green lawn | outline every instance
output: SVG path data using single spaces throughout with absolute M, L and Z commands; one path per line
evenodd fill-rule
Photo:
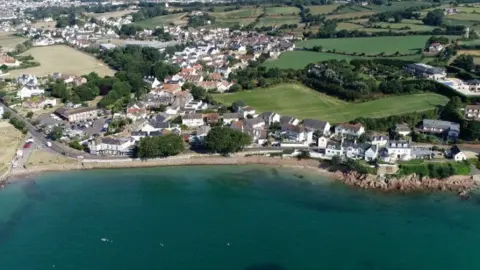
M 292 15 L 293 12 L 296 16 L 300 11 L 297 7 L 267 7 L 266 10 L 266 14 L 267 16 L 272 15 Z
M 415 52 L 424 47 L 427 40 L 430 36 L 389 36 L 387 37 L 371 37 L 349 38 L 316 39 L 307 40 L 296 43 L 297 48 L 305 47 L 310 48 L 317 45 L 321 46 L 325 49 L 330 50 L 334 49 L 339 52 L 354 52 L 372 54 L 376 54 L 382 52 L 389 54 L 399 51 L 401 53 L 408 53 Z
M 428 110 L 438 105 L 443 105 L 448 102 L 448 98 L 444 96 L 432 93 L 427 93 L 389 97 L 367 102 L 359 103 L 349 103 L 338 99 L 315 91 L 302 85 L 290 84 L 283 84 L 268 88 L 260 88 L 256 90 L 214 95 L 214 99 L 226 104 L 230 104 L 237 100 L 241 100 L 256 109 L 258 114 L 265 111 L 273 111 L 283 115 L 294 116 L 301 119 L 311 118 L 329 121 L 333 123 L 338 123 L 348 121 L 360 117 L 385 117 L 391 115 L 398 115 L 411 112 Z
M 169 25 L 167 24 L 173 23 L 176 25 L 180 25 L 185 24 L 187 23 L 186 16 L 187 13 L 175 13 L 177 14 L 172 14 L 161 16 L 154 17 L 144 20 L 136 22 L 134 23 L 137 25 L 146 28 L 154 28 L 158 26 L 165 25 Z
M 353 56 L 337 54 L 329 53 L 323 53 L 308 51 L 290 51 L 282 53 L 278 59 L 272 60 L 268 60 L 262 65 L 268 68 L 279 67 L 277 68 L 286 69 L 290 68 L 297 69 L 301 69 L 305 67 L 309 64 L 333 59 L 342 60 L 351 60 L 353 59 L 364 58 L 359 56 Z M 400 59 L 405 60 L 420 61 L 420 55 L 412 55 L 414 56 L 395 57 L 391 57 L 388 59 Z M 371 59 L 376 59 L 374 58 L 368 58 Z
M 259 16 L 259 15 L 263 13 L 263 9 L 251 7 L 252 8 L 249 8 L 237 10 L 225 12 L 214 12 L 210 14 L 214 16 L 214 17 L 219 18 L 255 18 Z

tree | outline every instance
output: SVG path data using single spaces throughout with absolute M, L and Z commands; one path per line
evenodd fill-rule
M 232 111 L 237 112 L 239 108 L 244 107 L 245 105 L 245 103 L 243 101 L 239 100 L 234 102 L 233 102 L 231 107 L 232 109 Z
M 29 111 L 26 115 L 26 117 L 31 119 L 33 117 L 34 113 L 31 111 Z
M 2 116 L 3 119 L 9 119 L 11 116 L 11 112 L 9 111 L 5 111 Z
M 201 100 L 203 100 L 206 96 L 207 92 L 204 88 L 196 86 L 193 86 L 192 90 L 191 88 L 191 93 L 194 99 Z
M 181 137 L 177 135 L 173 134 L 169 134 L 164 136 L 146 137 L 141 139 L 139 145 L 137 149 L 137 156 L 144 159 L 149 158 L 161 157 L 165 157 L 175 155 L 185 150 L 184 145 Z
M 55 141 L 61 138 L 63 134 L 63 128 L 58 126 L 56 127 L 54 127 L 50 133 L 49 132 L 48 136 L 51 140 Z
M 70 142 L 69 145 L 72 148 L 83 151 L 84 150 L 84 146 L 80 144 L 78 140 L 74 140 Z
M 480 122 L 476 121 L 468 121 L 465 128 L 461 133 L 464 138 L 468 140 L 479 140 L 480 138 Z
M 234 84 L 230 87 L 229 91 L 232 92 L 237 92 L 241 90 L 243 88 L 238 84 Z
M 451 65 L 464 69 L 464 70 L 469 72 L 475 69 L 474 57 L 471 55 L 459 55 L 452 63 Z
M 436 9 L 427 13 L 426 17 L 422 20 L 425 25 L 438 26 L 442 25 L 443 24 L 444 16 L 444 11 L 440 9 Z
M 219 126 L 211 129 L 205 139 L 206 148 L 210 151 L 214 153 L 219 153 L 226 154 L 240 151 L 240 150 L 251 143 L 251 139 L 250 136 L 242 132 L 232 129 L 228 127 Z

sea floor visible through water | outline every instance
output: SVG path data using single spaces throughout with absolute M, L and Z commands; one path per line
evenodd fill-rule
M 124 169 L 47 173 L 14 182 L 0 192 L 0 269 L 87 269 L 91 270 L 116 269 L 151 269 L 174 270 L 194 269 L 223 270 L 285 270 L 354 269 L 358 270 L 419 269 L 425 270 L 480 269 L 478 250 L 480 222 L 480 200 L 474 196 L 470 201 L 462 201 L 453 194 L 439 192 L 406 194 L 382 193 L 355 189 L 313 173 L 303 171 L 261 166 L 190 166 L 137 169 Z

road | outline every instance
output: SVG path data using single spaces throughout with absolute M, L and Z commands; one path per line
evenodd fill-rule
M 52 143 L 51 147 L 44 147 L 49 150 L 62 155 L 73 158 L 77 159 L 78 156 L 82 156 L 86 159 L 103 159 L 107 160 L 126 159 L 123 157 L 115 157 L 99 156 L 93 155 L 80 151 L 71 148 L 67 146 L 57 142 L 50 142 Z M 18 114 L 7 106 L 0 102 L 0 106 L 2 106 L 5 112 L 11 112 L 11 117 L 15 117 L 24 121 L 29 132 L 36 142 L 42 145 L 46 145 L 49 140 L 45 136 L 45 135 L 37 131 L 37 129 L 26 119 Z

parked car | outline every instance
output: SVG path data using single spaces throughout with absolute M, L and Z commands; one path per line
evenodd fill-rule
M 32 143 L 33 142 L 28 142 L 24 144 L 23 148 L 27 149 L 31 147 Z

